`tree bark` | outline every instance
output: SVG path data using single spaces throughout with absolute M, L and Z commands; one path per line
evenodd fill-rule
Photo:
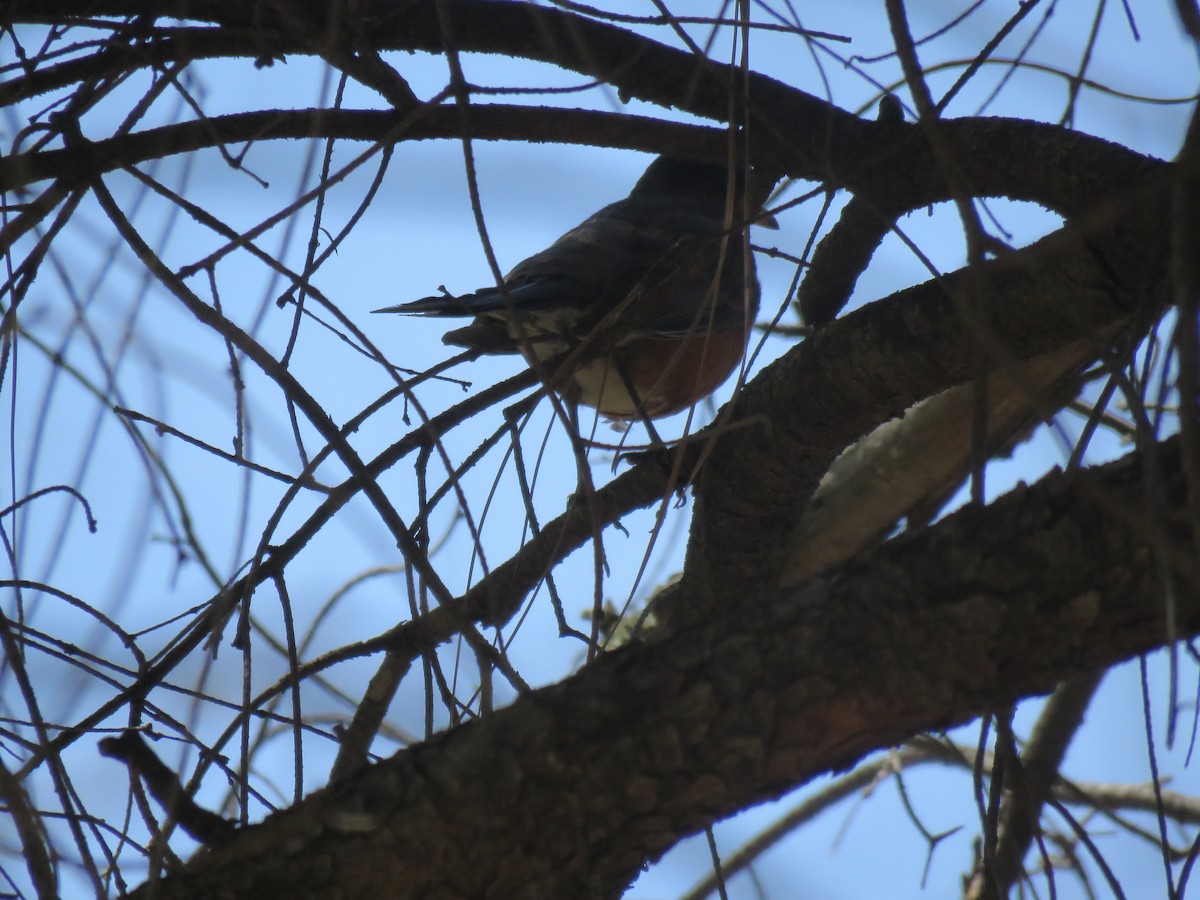
M 645 865 L 703 826 L 924 730 L 947 728 L 1026 696 L 1048 692 L 1062 680 L 1161 646 L 1166 636 L 1162 573 L 1174 580 L 1179 636 L 1200 632 L 1200 568 L 1189 550 L 1178 448 L 1172 442 L 1155 446 L 1152 468 L 1140 452 L 1108 466 L 1071 475 L 1055 473 L 984 508 L 973 507 L 775 596 L 756 594 L 715 613 L 710 621 L 610 653 L 568 680 L 525 696 L 508 708 L 400 753 L 195 857 L 183 869 L 136 896 L 163 898 L 329 896 L 564 898 L 616 897 Z

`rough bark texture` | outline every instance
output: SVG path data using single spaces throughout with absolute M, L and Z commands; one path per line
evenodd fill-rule
M 1059 680 L 1161 645 L 1166 631 L 1156 559 L 1165 559 L 1178 589 L 1180 635 L 1200 630 L 1200 577 L 1184 540 L 1178 453 L 1166 444 L 1159 461 L 1165 480 L 1148 493 L 1140 456 L 1072 477 L 1055 475 L 982 509 L 971 508 L 921 533 L 897 541 L 781 596 L 748 596 L 706 624 L 610 654 L 567 681 L 526 696 L 504 711 L 415 747 L 193 859 L 185 869 L 156 886 L 155 897 L 611 897 L 685 834 L 921 730 L 947 727 L 1024 696 L 1050 691 Z M 1146 496 L 1161 496 L 1166 506 L 1148 512 L 1142 505 Z

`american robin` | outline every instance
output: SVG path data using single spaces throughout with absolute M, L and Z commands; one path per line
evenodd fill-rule
M 376 312 L 475 317 L 473 323 L 445 334 L 444 343 L 495 353 L 521 352 L 534 365 L 554 360 L 556 388 L 566 399 L 587 405 L 614 419 L 656 418 L 682 410 L 715 390 L 739 364 L 758 308 L 759 290 L 752 255 L 744 252 L 740 172 L 731 189 L 727 167 L 662 156 L 655 159 L 624 199 L 603 208 L 542 251 L 517 264 L 498 286 L 483 288 L 469 294 L 435 296 L 381 309 Z

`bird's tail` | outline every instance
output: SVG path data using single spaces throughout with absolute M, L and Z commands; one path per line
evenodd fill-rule
M 378 313 L 414 314 L 445 317 L 462 316 L 471 316 L 492 312 L 501 312 L 511 308 L 528 311 L 553 308 L 562 303 L 564 295 L 564 285 L 554 279 L 545 279 L 506 286 L 503 290 L 495 286 L 480 289 L 472 293 L 456 296 L 449 293 L 444 287 L 440 287 L 441 294 L 374 310 Z

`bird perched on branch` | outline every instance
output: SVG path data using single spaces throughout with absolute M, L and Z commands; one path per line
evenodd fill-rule
M 743 176 L 740 170 L 731 182 L 728 167 L 662 156 L 653 161 L 626 198 L 601 209 L 544 250 L 518 263 L 499 285 L 458 296 L 444 294 L 381 309 L 376 312 L 475 317 L 469 325 L 446 333 L 443 342 L 489 353 L 522 353 L 565 399 L 590 406 L 613 419 L 655 418 L 682 410 L 715 390 L 739 365 L 758 306 L 759 290 L 752 256 L 744 244 Z

